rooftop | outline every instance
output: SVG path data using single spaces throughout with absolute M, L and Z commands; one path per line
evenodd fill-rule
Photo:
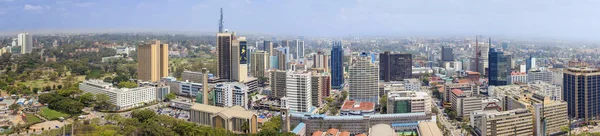
M 354 110 L 359 110 L 363 111 L 368 110 L 374 110 L 374 106 L 375 104 L 371 102 L 361 102 L 358 104 L 356 104 L 356 101 L 354 101 L 348 100 L 350 101 L 346 101 L 342 107 L 341 110 L 347 110 L 345 111 Z
M 418 128 L 421 136 L 439 136 L 443 135 L 441 130 L 438 127 L 436 123 L 432 122 L 422 122 L 418 124 Z
M 463 93 L 463 91 L 459 89 L 453 89 L 451 92 L 456 95 L 459 95 Z
M 214 106 L 196 103 L 192 105 L 191 109 L 196 111 L 200 111 L 213 114 L 219 114 L 225 116 L 229 118 L 241 118 L 245 119 L 250 118 L 255 115 L 254 114 L 252 111 L 249 111 L 240 106 L 235 106 L 228 108 Z
M 372 126 L 369 131 L 369 134 L 373 136 L 393 136 L 395 135 L 394 130 L 390 125 L 384 124 L 379 124 Z

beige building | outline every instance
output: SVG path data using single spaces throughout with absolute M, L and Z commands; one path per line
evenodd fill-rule
M 250 111 L 246 110 L 242 107 L 238 106 L 234 106 L 229 108 L 218 107 L 209 105 L 199 104 L 194 104 L 191 108 L 190 117 L 190 121 L 201 125 L 210 126 L 213 128 L 222 128 L 243 135 L 244 131 L 241 126 L 245 123 L 249 123 L 249 133 L 257 133 L 258 131 L 257 115 Z
M 311 77 L 311 89 L 312 93 L 311 94 L 312 98 L 312 102 L 313 106 L 317 107 L 321 107 L 319 106 L 322 105 L 322 95 L 324 83 L 324 81 L 321 76 L 321 75 L 317 73 L 313 73 L 313 74 Z
M 418 135 L 421 136 L 442 136 L 443 134 L 442 132 L 435 122 L 420 122 L 418 125 Z
M 554 134 L 561 132 L 560 127 L 564 126 L 568 126 L 568 116 L 567 103 L 563 101 L 557 101 L 553 100 L 549 97 L 536 94 L 527 94 L 520 96 L 515 96 L 512 98 L 518 98 L 520 103 L 524 105 L 533 115 L 533 121 L 534 131 L 536 135 L 542 135 L 538 133 L 544 130 L 544 121 L 545 123 L 546 127 L 545 135 L 549 135 Z
M 246 37 L 234 37 L 236 38 L 232 41 L 231 52 L 231 81 L 246 82 L 247 78 L 248 70 L 248 68 L 246 53 L 247 44 Z M 243 54 L 245 55 L 240 55 Z
M 450 101 L 451 91 L 455 89 L 459 89 L 463 91 L 468 91 L 475 92 L 477 95 L 479 91 L 479 86 L 477 86 L 477 84 L 469 82 L 467 83 L 448 83 L 444 84 L 444 94 L 443 98 L 445 103 L 449 103 Z
M 378 103 L 379 95 L 379 66 L 371 62 L 371 58 L 367 55 L 363 56 L 360 56 L 356 58 L 357 61 L 350 66 L 348 72 L 349 70 L 349 76 L 348 80 L 349 88 L 348 95 L 349 99 L 359 101 L 364 101 L 369 102 Z
M 517 109 L 513 110 L 503 111 L 500 112 L 495 110 L 479 111 L 473 112 L 470 117 L 470 125 L 474 128 L 475 132 L 482 136 L 529 136 L 533 135 L 534 129 L 532 125 L 533 120 L 532 113 L 525 109 Z
M 138 49 L 138 79 L 142 81 L 149 81 L 154 82 L 159 81 L 161 77 L 166 77 L 169 75 L 168 71 L 168 64 L 169 60 L 168 51 L 168 44 L 161 44 L 160 41 L 155 40 L 150 43 L 146 44 L 139 45 L 137 51 Z
M 406 91 L 391 91 L 393 92 L 388 92 L 387 101 L 387 114 L 404 113 L 414 113 L 423 112 L 428 115 L 432 114 L 431 113 L 431 107 L 432 105 L 431 98 L 428 94 L 424 92 Z
M 271 70 L 270 81 L 270 88 L 271 90 L 270 97 L 276 98 L 280 98 L 286 96 L 286 79 L 287 71 L 277 70 L 273 70 L 272 72 Z
M 469 118 L 470 115 L 475 111 L 482 110 L 482 98 L 479 97 L 474 95 L 473 92 L 469 91 L 464 91 L 457 89 L 453 89 L 451 95 L 451 107 L 455 112 L 456 110 L 457 117 L 462 119 Z
M 268 53 L 263 51 L 256 51 L 251 54 L 251 75 L 258 78 L 259 77 L 268 77 L 266 76 L 265 75 L 265 70 L 268 69 L 268 62 L 269 56 L 268 58 Z

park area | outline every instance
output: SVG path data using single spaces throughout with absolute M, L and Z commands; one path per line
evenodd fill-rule
M 47 107 L 43 107 L 42 109 L 41 107 L 40 115 L 47 119 L 48 120 L 58 120 L 60 117 L 67 118 L 71 116 L 68 114 L 63 113 L 50 109 Z
M 33 114 L 28 113 L 27 115 L 26 113 L 26 123 L 30 125 L 42 122 L 42 120 Z

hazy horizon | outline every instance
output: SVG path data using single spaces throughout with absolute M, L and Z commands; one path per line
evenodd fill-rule
M 129 30 L 152 31 L 185 31 L 203 33 L 216 32 L 218 28 L 219 8 L 223 7 L 225 16 L 225 28 L 239 33 L 310 36 L 382 36 L 387 35 L 412 36 L 490 35 L 512 37 L 526 37 L 594 41 L 600 36 L 600 27 L 594 24 L 600 24 L 600 19 L 594 18 L 600 11 L 594 9 L 596 5 L 600 5 L 600 1 L 583 1 L 534 0 L 528 1 L 506 0 L 491 0 L 487 1 L 471 0 L 427 0 L 419 1 L 397 0 L 240 0 L 150 0 L 141 1 L 95 0 L 80 1 L 60 0 L 56 1 L 36 0 L 0 0 L 0 30 L 4 33 L 24 31 L 51 31 L 98 30 L 122 32 Z

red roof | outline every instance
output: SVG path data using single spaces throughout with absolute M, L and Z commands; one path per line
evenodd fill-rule
M 478 75 L 481 73 L 472 71 L 467 71 L 467 74 L 472 75 Z
M 453 89 L 452 92 L 453 94 L 458 95 L 462 94 L 464 92 L 462 90 L 458 89 Z
M 320 136 L 324 133 L 321 131 L 317 131 L 313 133 L 312 136 Z
M 350 132 L 346 131 L 342 132 L 338 135 L 341 136 L 350 136 Z
M 340 131 L 338 129 L 332 128 L 328 130 L 327 129 L 327 134 L 338 135 L 336 134 Z
M 458 83 L 469 83 L 472 81 L 468 79 L 460 79 L 459 78 Z
M 524 75 L 527 73 L 523 72 L 517 72 L 513 71 L 512 73 L 511 71 L 511 75 Z
M 349 100 L 350 101 L 346 101 L 342 107 L 341 110 L 373 110 L 375 104 L 371 102 L 360 102 L 360 103 L 358 106 L 354 106 L 356 102 L 357 101 L 353 101 Z

